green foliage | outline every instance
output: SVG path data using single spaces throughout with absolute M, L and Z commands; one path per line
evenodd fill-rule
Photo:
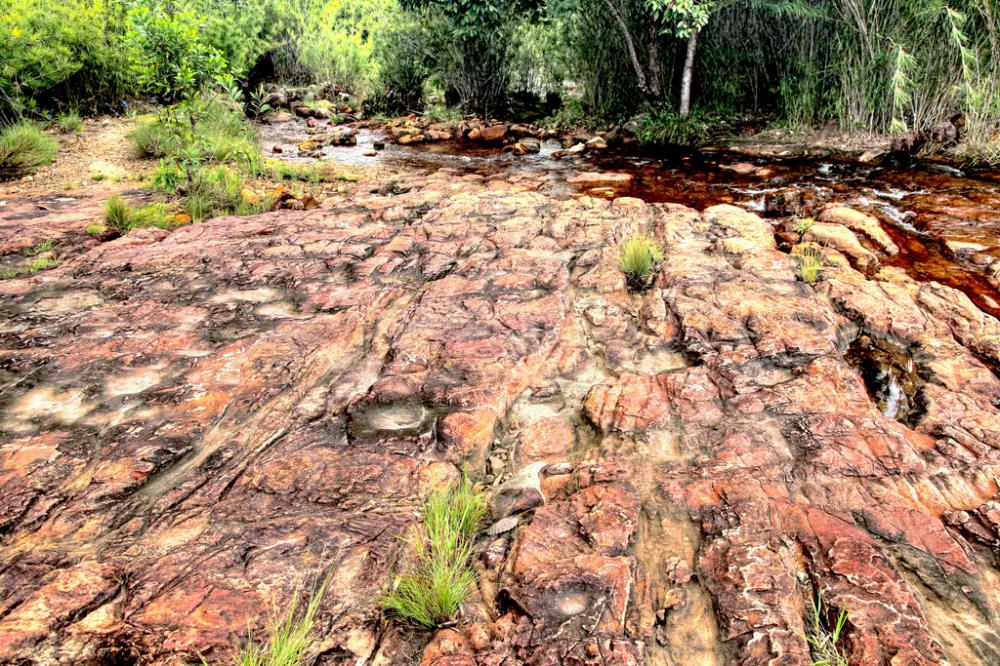
M 154 227 L 169 229 L 173 227 L 167 205 L 160 203 L 156 203 L 140 207 L 134 207 L 127 204 L 122 197 L 116 195 L 109 198 L 105 203 L 105 223 L 107 227 L 115 229 L 122 233 L 141 228 Z
M 839 644 L 848 619 L 848 611 L 842 608 L 832 629 L 828 629 L 828 621 L 823 611 L 822 597 L 820 595 L 813 604 L 810 626 L 806 639 L 816 660 L 811 666 L 849 666 L 849 661 L 846 654 Z
M 634 132 L 638 142 L 659 145 L 681 145 L 686 146 L 697 145 L 705 141 L 713 129 L 721 125 L 722 120 L 702 111 L 697 111 L 687 118 L 683 118 L 677 113 L 671 110 L 667 110 L 642 115 Z
M 315 627 L 329 578 L 320 587 L 311 594 L 308 602 L 303 609 L 300 590 L 296 589 L 287 609 L 282 613 L 274 612 L 268 621 L 267 638 L 264 642 L 256 642 L 251 633 L 246 644 L 242 646 L 231 662 L 232 666 L 305 666 L 315 659 Z M 207 666 L 208 662 L 202 657 L 202 665 Z
M 161 159 L 157 167 L 154 171 L 151 177 L 151 184 L 153 189 L 166 194 L 176 194 L 184 183 L 185 175 L 182 169 L 174 163 Z
M 93 223 L 88 225 L 85 230 L 88 235 L 100 235 L 106 232 L 107 228 L 104 224 L 98 223 Z
M 346 181 L 354 181 L 358 178 L 352 174 L 339 172 L 332 164 L 317 163 L 301 164 L 285 162 L 280 160 L 267 160 L 264 165 L 263 174 L 274 181 L 298 181 L 316 184 L 323 182 Z
M 663 250 L 659 245 L 650 235 L 643 233 L 636 233 L 620 244 L 618 263 L 630 286 L 634 288 L 643 288 L 649 284 L 654 274 L 659 270 L 659 266 L 664 257 Z
M 365 104 L 366 111 L 393 115 L 423 108 L 425 83 L 436 69 L 437 53 L 434 44 L 441 31 L 447 29 L 446 20 L 433 12 L 425 11 L 418 13 L 407 13 L 402 15 L 379 35 L 377 43 L 378 65 L 378 76 L 373 94 Z
M 187 161 L 237 164 L 250 171 L 255 171 L 259 168 L 260 158 L 259 143 L 252 127 L 247 122 L 238 106 L 218 95 L 208 94 L 191 103 L 161 114 L 154 118 L 139 122 L 129 136 L 140 153 L 145 156 L 165 158 L 169 162 L 177 164 Z
M 822 252 L 813 248 L 806 248 L 802 253 L 798 255 L 800 279 L 807 284 L 814 284 L 819 280 L 825 261 Z
M 123 30 L 122 12 L 118 0 L 5 0 L 0 16 L 0 103 L 0 121 L 12 121 L 27 115 L 41 115 L 42 111 L 57 105 L 77 106 L 84 103 L 94 107 L 112 105 L 128 85 L 127 69 L 118 41 Z
M 805 217 L 798 220 L 794 226 L 794 230 L 801 236 L 806 234 L 811 228 L 815 222 L 814 217 Z
M 54 240 L 45 240 L 31 248 L 24 250 L 23 254 L 26 259 L 18 263 L 0 270 L 0 280 L 17 278 L 22 275 L 36 273 L 59 265 L 62 261 L 52 253 L 56 246 Z M 49 256 L 39 256 L 44 254 Z
M 33 123 L 22 121 L 0 130 L 0 180 L 22 176 L 40 167 L 51 163 L 58 150 L 58 143 L 44 133 L 40 127 Z
M 420 629 L 432 629 L 451 620 L 475 586 L 475 573 L 469 563 L 475 534 L 487 511 L 485 496 L 473 488 L 466 478 L 447 490 L 432 493 L 425 504 L 423 522 L 424 532 L 420 538 L 410 543 L 416 550 L 416 560 L 412 568 L 396 577 L 390 590 L 382 599 L 380 605 L 391 616 Z
M 229 167 L 223 166 L 203 168 L 198 171 L 188 189 L 183 206 L 186 213 L 196 222 L 219 216 L 232 214 L 239 215 L 246 215 L 265 212 L 271 208 L 272 201 L 265 196 L 249 203 L 243 195 L 244 184 L 240 173 Z
M 708 22 L 714 9 L 719 6 L 721 0 L 644 0 L 647 10 L 654 21 L 673 33 L 678 37 L 685 38 L 692 32 L 699 32 Z
M 130 69 L 140 90 L 156 95 L 167 104 L 193 98 L 211 83 L 231 88 L 233 84 L 225 59 L 220 51 L 205 42 L 199 32 L 199 19 L 192 7 L 178 0 L 147 0 L 130 7 L 127 18 L 128 28 L 124 41 L 128 53 Z
M 65 133 L 80 133 L 83 128 L 82 120 L 78 112 L 74 111 L 68 111 L 57 116 L 54 124 L 58 131 Z

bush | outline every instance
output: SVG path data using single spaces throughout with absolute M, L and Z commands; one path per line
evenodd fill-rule
M 141 122 L 130 132 L 129 137 L 143 156 L 165 158 L 169 161 L 177 162 L 189 159 L 205 162 L 237 164 L 251 171 L 257 171 L 260 167 L 260 151 L 258 139 L 238 106 L 216 94 L 207 94 L 186 108 L 181 109 L 173 116 L 162 115 Z M 192 115 L 195 120 L 193 126 L 191 121 Z
M 80 115 L 75 111 L 68 112 L 59 114 L 56 118 L 55 123 L 56 128 L 62 133 L 80 133 L 84 127 Z
M 642 116 L 634 132 L 636 139 L 642 143 L 658 145 L 668 145 L 695 146 L 704 142 L 712 130 L 721 124 L 720 120 L 702 112 L 696 111 L 686 119 L 681 118 L 677 113 L 667 110 Z
M 130 87 L 125 57 L 118 41 L 123 31 L 123 22 L 119 3 L 106 0 L 6 0 L 0 15 L 0 51 L 3 55 L 0 67 L 0 121 L 11 121 L 30 114 L 38 114 L 45 109 L 66 104 L 75 107 L 85 104 L 90 111 L 115 107 Z
M 229 89 L 235 84 L 228 73 L 228 66 L 221 52 L 205 42 L 199 34 L 199 18 L 189 5 L 173 2 L 168 7 L 158 0 L 134 4 L 128 12 L 128 30 L 123 41 L 128 51 L 130 69 L 140 90 L 156 95 L 166 104 L 192 98 L 206 86 L 213 82 Z
M 422 539 L 412 543 L 417 550 L 417 560 L 413 569 L 396 577 L 391 590 L 381 601 L 382 608 L 388 613 L 406 623 L 422 629 L 432 629 L 452 619 L 475 585 L 475 573 L 469 564 L 474 536 L 487 511 L 485 497 L 471 487 L 467 479 L 463 479 L 460 483 L 447 490 L 433 493 L 424 506 L 424 533 Z
M 46 135 L 37 125 L 23 120 L 0 131 L 0 180 L 18 177 L 29 173 L 37 168 L 51 163 L 58 150 L 58 142 Z

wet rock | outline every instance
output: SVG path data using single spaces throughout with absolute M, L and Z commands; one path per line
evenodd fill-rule
M 511 149 L 513 153 L 517 155 L 536 154 L 540 152 L 541 146 L 540 142 L 537 138 L 529 137 L 523 137 L 514 144 Z
M 624 173 L 604 172 L 584 172 L 569 177 L 567 181 L 569 184 L 583 189 L 598 188 L 609 188 L 617 190 L 621 190 L 628 189 L 632 183 L 632 178 L 631 174 Z
M 864 236 L 873 243 L 889 257 L 896 255 L 899 250 L 887 233 L 883 230 L 878 220 L 872 216 L 844 206 L 834 206 L 824 209 L 817 218 L 822 222 L 833 224 L 840 224 Z
M 262 633 L 269 608 L 288 604 L 297 585 L 332 576 L 319 618 L 323 661 L 460 664 L 812 663 L 805 639 L 812 600 L 820 596 L 832 615 L 846 608 L 851 619 L 842 644 L 853 664 L 996 664 L 1000 658 L 996 603 L 1000 418 L 1000 324 L 961 292 L 939 283 L 914 281 L 898 268 L 870 265 L 884 253 L 867 221 L 819 221 L 830 258 L 816 286 L 798 281 L 794 259 L 777 248 L 773 225 L 738 207 L 709 206 L 703 211 L 630 199 L 555 198 L 537 180 L 440 172 L 336 193 L 319 209 L 222 218 L 170 231 L 150 229 L 86 248 L 45 273 L 0 281 L 0 532 L 0 663 L 178 663 L 199 653 L 227 662 L 248 625 Z M 477 482 L 497 474 L 493 515 L 476 544 L 477 593 L 465 604 L 458 624 L 428 636 L 384 627 L 374 603 L 404 559 L 425 493 L 459 477 L 463 466 Z M 879 386 L 851 356 L 863 335 L 876 349 L 900 349 L 913 399 L 903 422 L 882 411 Z M 627 293 L 613 240 L 632 227 L 647 229 L 664 242 L 664 264 L 650 290 Z M 24 244 L 55 228 L 79 230 L 101 213 L 99 204 L 77 199 L 35 218 L 5 206 L 3 237 Z

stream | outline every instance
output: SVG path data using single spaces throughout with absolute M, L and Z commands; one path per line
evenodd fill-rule
M 259 126 L 265 153 L 280 145 L 282 161 L 303 163 L 326 160 L 354 167 L 382 167 L 409 173 L 428 173 L 441 169 L 484 175 L 525 176 L 543 180 L 542 191 L 552 196 L 567 197 L 579 192 L 566 179 L 582 171 L 612 171 L 632 174 L 632 187 L 616 194 L 637 197 L 649 202 L 671 202 L 699 209 L 728 202 L 769 217 L 777 227 L 786 215 L 766 208 L 766 195 L 791 190 L 801 193 L 806 216 L 828 203 L 840 203 L 876 216 L 901 252 L 885 262 L 921 281 L 936 281 L 962 291 L 984 311 L 1000 318 L 1000 172 L 968 174 L 949 166 L 929 162 L 903 167 L 875 166 L 827 159 L 779 158 L 751 158 L 722 151 L 640 151 L 634 148 L 612 149 L 559 159 L 552 154 L 563 147 L 556 140 L 543 141 L 540 153 L 518 157 L 495 146 L 447 142 L 402 146 L 387 141 L 379 131 L 360 129 L 355 146 L 325 146 L 318 157 L 298 157 L 297 144 L 311 134 L 324 133 L 325 127 L 308 128 L 303 120 Z M 380 140 L 386 144 L 375 156 L 364 156 Z M 753 165 L 754 169 L 733 169 L 734 165 Z

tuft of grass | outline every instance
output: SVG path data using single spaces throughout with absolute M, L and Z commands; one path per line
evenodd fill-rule
M 140 207 L 134 207 L 127 204 L 122 197 L 116 195 L 109 198 L 105 204 L 105 225 L 124 233 L 139 228 L 156 227 L 164 229 L 170 229 L 177 225 L 172 224 L 167 205 L 160 203 L 155 203 Z
M 464 476 L 462 481 L 446 490 L 433 492 L 424 504 L 423 533 L 420 539 L 409 542 L 416 550 L 416 561 L 412 568 L 396 577 L 389 592 L 382 598 L 380 605 L 388 615 L 419 629 L 432 629 L 452 620 L 475 586 L 476 576 L 470 564 L 474 537 L 487 511 L 485 495 L 473 488 Z
M 58 144 L 55 140 L 43 133 L 39 126 L 30 122 L 22 121 L 0 130 L 0 180 L 23 176 L 40 167 L 52 163 L 58 149 Z
M 799 255 L 799 273 L 801 280 L 807 284 L 814 284 L 820 277 L 824 263 L 824 257 L 820 251 L 813 249 L 807 249 Z
M 850 666 L 846 653 L 839 645 L 848 617 L 847 609 L 842 609 L 832 629 L 828 628 L 828 621 L 823 612 L 822 596 L 820 595 L 812 605 L 813 609 L 809 630 L 809 634 L 805 637 L 816 660 L 811 666 Z
M 653 275 L 659 270 L 659 266 L 664 257 L 663 250 L 650 235 L 643 233 L 636 233 L 620 245 L 618 265 L 620 269 L 624 274 L 630 286 L 641 289 L 649 284 Z
M 83 126 L 82 119 L 76 110 L 59 114 L 54 121 L 55 125 L 59 132 L 64 133 L 78 133 L 82 132 Z
M 57 266 L 61 261 L 55 257 L 37 257 L 28 263 L 28 272 L 33 273 Z
M 814 217 L 805 217 L 798 220 L 795 225 L 794 229 L 800 236 L 804 236 L 811 228 L 815 222 Z
M 23 275 L 36 273 L 59 265 L 61 261 L 57 256 L 37 256 L 43 253 L 49 253 L 57 246 L 53 240 L 46 240 L 29 249 L 25 249 L 23 253 L 27 260 L 0 270 L 0 280 L 12 279 Z
M 41 242 L 31 248 L 25 250 L 24 254 L 27 256 L 35 256 L 44 252 L 47 252 L 55 249 L 56 245 L 55 240 L 49 239 Z
M 99 223 L 92 223 L 86 227 L 86 233 L 90 235 L 99 235 L 104 233 L 107 231 L 107 227 L 103 224 Z
M 317 657 L 314 653 L 315 642 L 314 631 L 317 618 L 329 579 L 328 577 L 321 586 L 313 592 L 304 608 L 301 607 L 302 600 L 300 592 L 297 588 L 288 608 L 282 613 L 275 613 L 269 618 L 266 641 L 258 642 L 254 640 L 252 633 L 248 633 L 248 639 L 231 662 L 232 666 L 305 666 Z M 208 662 L 201 656 L 201 663 L 206 666 Z

